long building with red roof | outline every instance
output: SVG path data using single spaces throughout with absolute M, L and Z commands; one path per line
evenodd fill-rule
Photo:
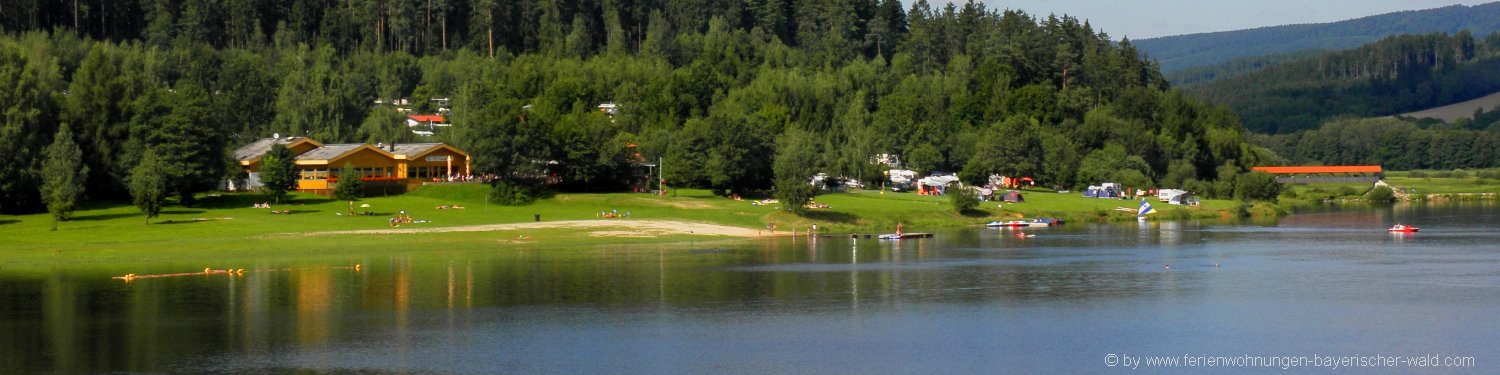
M 1336 183 L 1359 182 L 1374 182 L 1380 179 L 1382 172 L 1382 167 L 1378 165 L 1361 165 L 1357 166 L 1263 166 L 1253 167 L 1251 170 L 1276 175 L 1276 181 L 1283 183 Z

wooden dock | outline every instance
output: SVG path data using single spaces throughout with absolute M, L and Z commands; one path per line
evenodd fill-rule
M 892 235 L 895 234 L 831 234 L 827 235 L 818 235 L 814 237 L 829 238 L 877 238 L 881 236 Z M 902 233 L 899 237 L 899 239 L 931 238 L 935 236 L 931 233 Z

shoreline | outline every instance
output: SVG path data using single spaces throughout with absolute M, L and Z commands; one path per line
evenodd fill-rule
M 316 236 L 406 234 L 450 233 L 459 232 L 492 232 L 533 229 L 585 229 L 590 237 L 644 237 L 651 238 L 674 235 L 696 235 L 747 238 L 793 235 L 789 232 L 782 234 L 768 234 L 761 230 L 725 225 L 677 220 L 661 219 L 630 220 L 626 219 L 596 219 L 594 220 L 571 220 L 536 222 L 489 224 L 466 225 L 425 228 L 401 228 L 346 230 L 283 233 L 269 234 L 261 237 L 276 237 L 289 235 Z M 621 231 L 600 230 L 613 228 L 629 230 L 632 232 Z

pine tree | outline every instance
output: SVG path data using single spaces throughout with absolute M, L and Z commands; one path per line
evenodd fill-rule
M 335 199 L 352 202 L 358 199 L 361 194 L 362 184 L 359 171 L 354 168 L 351 164 L 345 164 L 339 174 L 334 193 Z
M 63 123 L 52 144 L 45 149 L 42 171 L 43 182 L 40 188 L 43 201 L 54 219 L 51 230 L 56 230 L 59 222 L 68 220 L 82 197 L 88 168 L 83 165 L 81 149 L 73 139 L 73 135 L 68 125 Z

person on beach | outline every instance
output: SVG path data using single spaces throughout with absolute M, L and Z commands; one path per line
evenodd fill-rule
M 903 233 L 903 227 L 904 227 L 902 223 L 898 223 L 896 227 L 896 235 L 900 237 Z

